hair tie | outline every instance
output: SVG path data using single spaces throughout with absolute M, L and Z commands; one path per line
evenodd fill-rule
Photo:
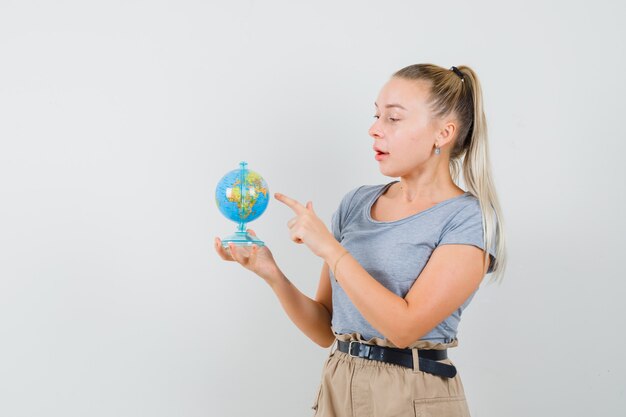
M 463 74 L 457 67 L 453 66 L 449 69 L 451 70 L 460 77 L 462 82 L 464 81 L 464 76 Z

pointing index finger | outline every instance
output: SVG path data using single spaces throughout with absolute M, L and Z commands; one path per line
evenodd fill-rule
M 290 198 L 285 195 L 279 193 L 275 193 L 275 198 L 279 201 L 285 204 L 298 214 L 302 211 L 306 209 L 302 204 L 295 200 Z

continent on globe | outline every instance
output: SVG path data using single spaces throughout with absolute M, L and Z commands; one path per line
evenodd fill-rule
M 261 196 L 266 199 L 268 198 L 268 190 L 264 183 L 263 178 L 257 173 L 249 170 L 245 176 L 245 183 L 244 187 L 241 187 L 241 180 L 237 179 L 227 191 L 227 197 L 230 202 L 236 203 L 243 219 L 248 219 L 254 211 L 257 204 L 257 199 Z M 248 192 L 242 196 L 241 188 L 247 189 Z M 252 216 L 255 218 L 259 216 Z M 266 206 L 262 208 L 264 210 Z
M 238 229 L 236 233 L 222 240 L 224 248 L 231 242 L 240 245 L 247 245 L 256 244 L 263 247 L 262 241 L 246 233 L 246 224 L 260 217 L 266 209 L 269 202 L 269 188 L 261 175 L 254 171 L 248 170 L 246 162 L 240 162 L 240 168 L 229 172 L 218 182 L 216 189 L 216 203 L 221 213 L 232 221 L 238 223 Z

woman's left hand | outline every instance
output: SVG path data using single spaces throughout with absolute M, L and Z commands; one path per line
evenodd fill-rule
M 311 200 L 304 206 L 297 201 L 279 193 L 275 193 L 275 198 L 286 205 L 293 210 L 296 216 L 290 220 L 287 224 L 290 231 L 291 240 L 299 244 L 303 243 L 315 254 L 323 258 L 328 255 L 335 245 L 339 244 L 323 222 L 314 212 Z

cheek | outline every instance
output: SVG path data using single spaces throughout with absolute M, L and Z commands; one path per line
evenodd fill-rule
M 404 127 L 406 128 L 397 129 L 394 136 L 398 139 L 397 141 L 398 147 L 404 150 L 413 150 L 414 152 L 428 147 L 429 142 L 427 133 L 422 129 L 413 128 L 409 127 Z
M 429 141 L 427 136 L 421 136 L 414 131 L 412 132 L 404 132 L 401 138 L 399 135 L 396 139 L 398 139 L 394 144 L 392 151 L 394 154 L 394 159 L 402 166 L 410 167 L 416 164 L 420 164 L 427 160 L 431 152 L 431 144 Z

